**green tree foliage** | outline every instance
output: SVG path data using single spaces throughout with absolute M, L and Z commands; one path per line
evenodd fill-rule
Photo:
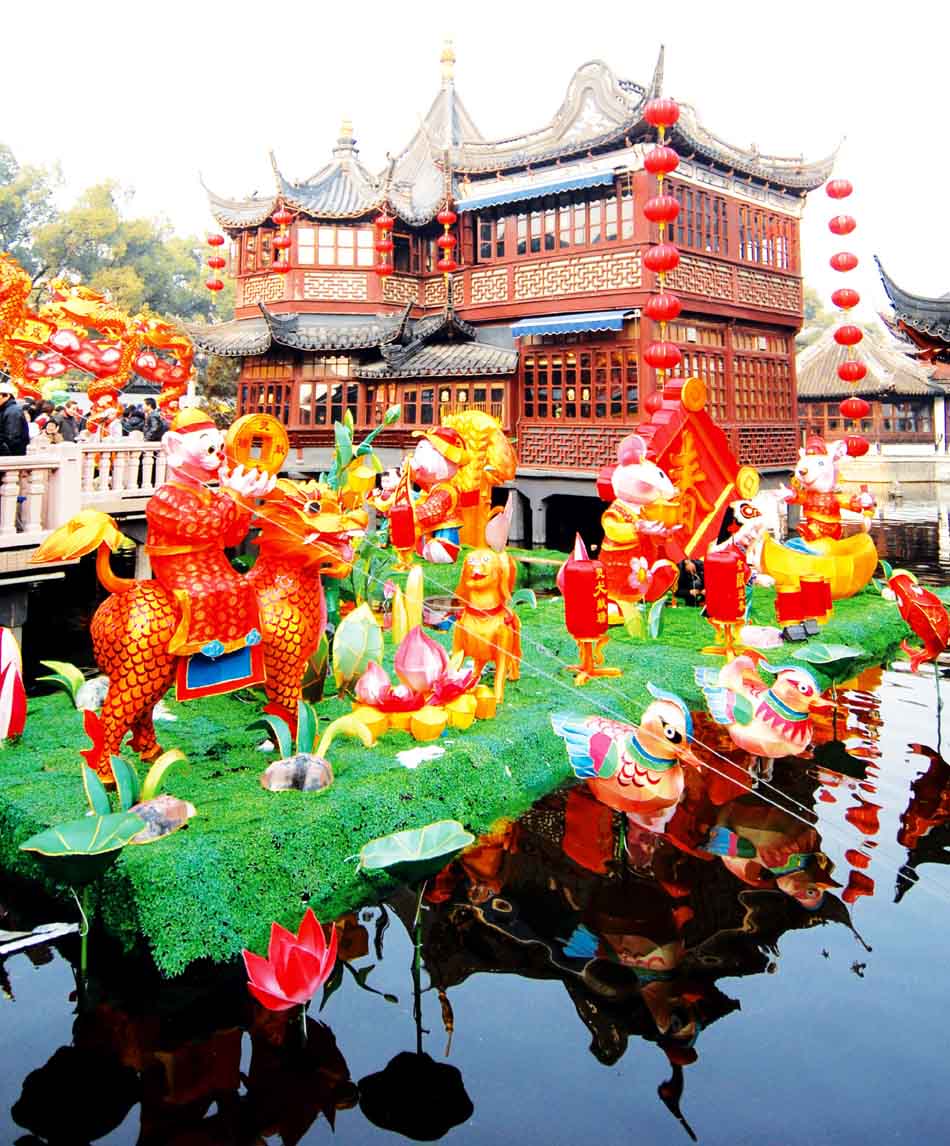
M 825 330 L 836 322 L 837 315 L 827 309 L 819 292 L 807 284 L 803 285 L 803 324 L 801 332 L 796 336 L 795 345 L 797 350 L 801 350 L 815 342 Z
M 31 276 L 37 277 L 44 269 L 33 247 L 33 237 L 37 229 L 49 223 L 57 213 L 52 197 L 61 180 L 59 171 L 33 167 L 21 167 L 10 149 L 0 142 L 0 249 L 11 253 Z

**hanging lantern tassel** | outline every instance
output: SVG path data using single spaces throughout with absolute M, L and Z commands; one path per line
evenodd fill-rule
M 664 179 L 678 166 L 679 158 L 675 150 L 665 144 L 666 131 L 678 121 L 680 113 L 676 101 L 666 98 L 649 100 L 643 111 L 643 118 L 658 130 L 658 144 L 645 156 L 644 166 L 657 180 L 657 194 L 646 202 L 643 209 L 645 217 L 658 226 L 658 243 L 648 249 L 643 256 L 644 265 L 656 274 L 659 294 L 648 300 L 645 309 L 647 316 L 659 323 L 659 339 L 646 347 L 643 359 L 656 370 L 659 394 L 663 391 L 666 375 L 680 365 L 682 358 L 679 348 L 667 338 L 667 323 L 679 314 L 681 307 L 679 299 L 665 291 L 666 275 L 678 266 L 680 259 L 678 247 L 666 241 L 666 228 L 674 223 L 679 214 L 679 203 L 675 197 L 664 193 Z
M 374 245 L 377 257 L 374 269 L 378 277 L 384 279 L 392 275 L 394 268 L 393 260 L 394 244 L 392 236 L 395 220 L 384 205 L 374 222 L 376 237 Z
M 225 267 L 225 260 L 219 252 L 219 248 L 223 246 L 225 239 L 222 234 L 212 233 L 207 236 L 206 243 L 212 250 L 206 261 L 209 268 L 209 276 L 205 283 L 206 288 L 211 292 L 211 306 L 214 307 L 217 294 L 225 285 L 220 277 L 220 271 Z
M 275 273 L 286 276 L 290 271 L 290 249 L 292 241 L 288 228 L 293 218 L 292 212 L 282 204 L 270 217 L 279 229 L 272 242 L 274 253 L 271 270 Z
M 443 227 L 443 234 L 437 238 L 436 244 L 440 252 L 440 257 L 437 263 L 437 269 L 443 273 L 448 293 L 449 276 L 458 270 L 459 265 L 455 257 L 455 251 L 457 244 L 457 238 L 450 230 L 457 221 L 457 214 L 446 204 L 437 215 L 437 220 Z

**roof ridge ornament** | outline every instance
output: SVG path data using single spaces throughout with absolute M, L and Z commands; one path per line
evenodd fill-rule
M 440 60 L 442 75 L 442 85 L 445 87 L 452 85 L 454 81 L 454 66 L 456 62 L 456 57 L 454 49 L 454 44 L 452 38 L 445 38 Z

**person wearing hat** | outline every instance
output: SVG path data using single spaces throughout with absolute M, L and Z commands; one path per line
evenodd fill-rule
M 252 517 L 248 502 L 269 492 L 277 478 L 253 469 L 246 471 L 239 465 L 231 472 L 224 458 L 223 436 L 208 415 L 194 407 L 179 412 L 162 441 L 168 467 L 168 478 L 147 503 L 146 512 L 148 527 L 146 546 L 156 580 L 179 601 L 183 619 L 167 650 L 182 657 L 201 652 L 212 658 L 260 643 L 260 623 L 257 601 L 252 589 L 230 564 L 224 550 L 240 543 L 246 535 Z M 220 481 L 221 492 L 211 489 L 209 483 Z
M 0 456 L 25 456 L 29 442 L 29 428 L 26 416 L 16 400 L 16 388 L 10 380 L 0 379 Z
M 452 480 L 467 460 L 464 440 L 455 428 L 440 426 L 419 433 L 420 439 L 409 461 L 410 477 L 423 493 L 414 504 L 418 553 L 432 563 L 452 563 L 458 555 L 460 547 L 459 531 L 462 523 L 459 505 L 460 491 Z

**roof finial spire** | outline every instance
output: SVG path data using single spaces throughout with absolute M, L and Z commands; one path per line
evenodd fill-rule
M 353 125 L 349 116 L 344 116 L 342 120 L 339 135 L 332 153 L 337 158 L 344 158 L 356 155 L 356 142 L 353 133 Z
M 456 60 L 452 38 L 447 38 L 444 42 L 442 53 L 440 59 L 442 74 L 442 80 L 443 86 L 447 86 L 453 83 L 454 79 L 454 67 Z
M 665 53 L 665 45 L 661 44 L 651 84 L 648 93 L 648 97 L 652 99 L 660 98 L 662 94 L 664 75 Z

